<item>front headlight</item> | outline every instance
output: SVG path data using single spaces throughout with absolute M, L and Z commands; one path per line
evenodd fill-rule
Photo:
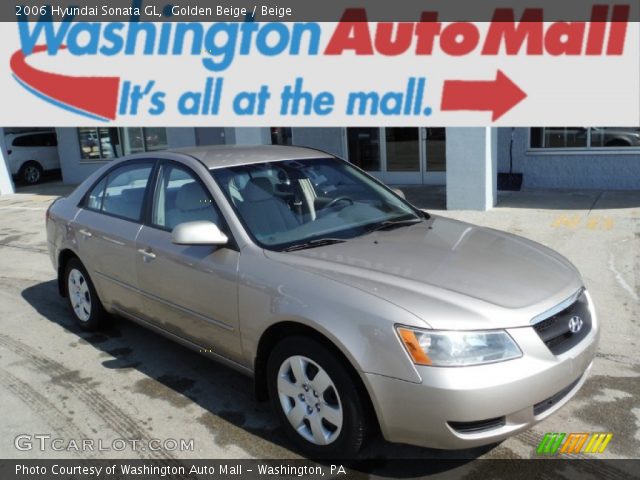
M 522 353 L 516 344 L 506 331 L 501 330 L 483 331 L 434 331 L 422 330 L 405 327 L 397 327 L 397 332 L 414 363 L 421 365 L 440 366 L 470 366 L 504 361 L 520 357 Z

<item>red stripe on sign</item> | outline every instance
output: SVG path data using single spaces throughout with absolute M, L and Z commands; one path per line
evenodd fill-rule
M 115 120 L 120 79 L 119 77 L 77 77 L 58 74 L 42 71 L 28 65 L 23 50 L 19 50 L 11 56 L 10 66 L 15 75 L 28 86 L 51 98 L 86 112 L 108 119 Z M 43 44 L 33 48 L 33 53 L 45 52 L 47 47 Z

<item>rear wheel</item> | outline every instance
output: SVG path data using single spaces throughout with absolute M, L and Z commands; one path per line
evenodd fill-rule
M 105 322 L 108 316 L 98 297 L 93 284 L 84 266 L 76 257 L 68 261 L 65 271 L 65 281 L 67 297 L 69 305 L 74 315 L 76 322 L 83 330 L 90 331 L 98 330 Z
M 27 162 L 21 167 L 19 175 L 20 179 L 25 183 L 29 185 L 36 184 L 40 182 L 42 178 L 43 172 L 41 165 L 34 161 Z
M 269 358 L 267 366 L 267 379 L 270 398 L 273 407 L 280 419 L 289 438 L 307 454 L 314 458 L 333 457 L 350 458 L 355 456 L 362 445 L 365 435 L 365 425 L 362 400 L 348 372 L 332 352 L 317 341 L 304 337 L 289 337 L 277 344 Z

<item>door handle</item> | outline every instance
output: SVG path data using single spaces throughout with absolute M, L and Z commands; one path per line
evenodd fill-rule
M 156 258 L 156 254 L 146 249 L 138 249 L 137 251 L 147 259 L 152 260 Z
M 85 237 L 87 237 L 88 238 L 93 236 L 93 234 L 89 231 L 85 229 L 82 229 L 78 230 L 78 232 Z

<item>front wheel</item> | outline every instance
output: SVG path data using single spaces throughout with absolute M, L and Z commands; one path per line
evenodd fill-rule
M 279 417 L 289 438 L 312 458 L 324 458 L 331 457 L 352 458 L 358 453 L 365 436 L 365 425 L 362 401 L 352 378 L 333 352 L 314 340 L 304 337 L 289 337 L 277 344 L 270 356 L 267 364 L 268 386 L 271 403 Z
M 83 330 L 90 331 L 98 330 L 105 322 L 107 318 L 107 314 L 98 297 L 94 286 L 84 266 L 76 257 L 68 261 L 65 271 L 65 283 L 68 302 L 77 323 Z

